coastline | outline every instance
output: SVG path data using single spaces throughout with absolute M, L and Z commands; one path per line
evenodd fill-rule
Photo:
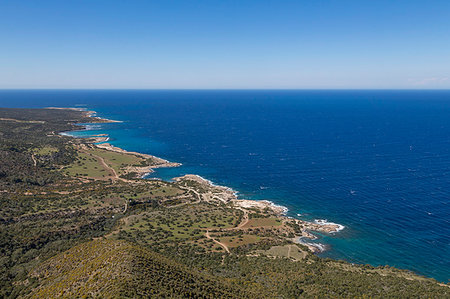
M 131 172 L 136 172 L 140 178 L 142 178 L 149 174 L 154 172 L 154 169 L 158 168 L 173 167 L 178 167 L 182 165 L 181 163 L 172 162 L 152 155 L 135 152 L 127 151 L 118 147 L 112 145 L 108 143 L 102 143 L 100 144 L 94 144 L 95 147 L 102 149 L 119 153 L 135 155 L 146 159 L 150 159 L 155 164 L 150 166 L 131 166 L 127 169 Z
M 113 120 L 105 118 L 99 117 L 97 116 L 97 112 L 92 110 L 88 110 L 85 108 L 65 107 L 46 107 L 42 109 L 62 110 L 69 110 L 83 112 L 87 118 L 88 117 L 98 120 L 98 123 L 123 123 L 123 121 Z
M 307 242 L 303 239 L 314 240 L 319 238 L 309 232 L 312 231 L 333 234 L 343 230 L 345 226 L 322 219 L 317 219 L 313 222 L 299 219 L 287 216 L 288 208 L 268 200 L 239 199 L 237 191 L 229 187 L 218 185 L 207 179 L 197 174 L 186 174 L 185 176 L 172 178 L 174 181 L 179 182 L 185 180 L 190 180 L 216 191 L 213 193 L 209 193 L 202 197 L 207 201 L 215 199 L 227 204 L 231 204 L 235 208 L 243 211 L 253 209 L 264 211 L 269 210 L 283 221 L 292 220 L 297 224 L 303 228 L 301 235 L 298 235 L 290 240 L 295 243 L 306 246 L 312 253 L 320 253 L 328 249 L 326 244 Z M 137 173 L 138 178 L 142 179 L 149 174 L 154 172 L 155 168 L 178 167 L 182 165 L 181 163 L 171 162 L 165 159 L 148 154 L 130 151 L 125 150 L 105 142 L 109 140 L 108 134 L 98 134 L 87 137 L 88 143 L 97 148 L 124 154 L 129 154 L 152 160 L 157 164 L 149 166 L 129 166 L 128 171 Z M 97 112 L 81 108 L 61 108 L 49 107 L 45 109 L 64 109 L 84 112 L 86 116 L 97 120 L 92 123 L 121 123 L 123 122 L 100 117 L 97 116 Z M 59 133 L 74 138 L 82 138 L 76 136 L 70 135 L 67 131 Z M 85 125 L 82 130 L 87 130 Z

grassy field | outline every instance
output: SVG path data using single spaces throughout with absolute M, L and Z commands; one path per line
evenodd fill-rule
M 219 237 L 220 242 L 224 243 L 227 247 L 232 248 L 248 244 L 256 243 L 260 241 L 262 238 L 258 236 L 254 235 L 249 235 L 245 234 L 243 235 L 237 236 L 233 236 Z
M 90 148 L 85 148 L 79 151 L 77 160 L 73 163 L 65 168 L 64 171 L 66 175 L 91 179 L 102 180 L 107 180 L 111 178 L 115 178 L 114 172 L 119 176 L 127 173 L 128 172 L 127 168 L 131 166 L 145 166 L 151 164 L 151 161 L 132 154 L 121 153 L 95 148 L 88 147 Z M 52 151 L 48 148 L 39 149 L 40 153 Z
M 242 227 L 245 228 L 265 227 L 281 226 L 280 225 L 282 224 L 280 220 L 275 218 L 252 218 Z
M 79 152 L 78 156 L 76 161 L 62 170 L 67 175 L 75 177 L 91 178 L 94 179 L 106 180 L 114 177 L 111 171 L 102 165 L 96 157 L 89 153 Z
M 164 212 L 160 211 L 147 212 L 129 217 L 122 229 L 125 232 L 134 235 L 142 235 L 141 240 L 145 243 L 151 243 L 155 241 L 189 241 L 204 237 L 206 229 L 214 230 L 214 229 L 234 227 L 238 221 L 240 216 L 237 211 L 227 208 L 223 208 L 206 204 L 198 204 L 196 205 L 186 205 L 165 210 Z
M 186 191 L 179 188 L 172 184 L 163 183 L 159 184 L 158 183 L 150 185 L 153 187 L 144 190 L 139 190 L 139 192 L 132 191 L 120 192 L 117 194 L 120 196 L 135 200 L 163 198 L 165 200 L 169 200 L 182 195 L 186 193 Z
M 106 163 L 116 171 L 119 176 L 126 173 L 124 168 L 131 165 L 135 166 L 142 165 L 140 164 L 146 165 L 147 159 L 131 154 L 120 153 L 106 150 L 96 148 L 92 148 L 86 151 L 92 154 L 100 157 L 104 159 Z
M 286 245 L 282 246 L 274 246 L 272 247 L 268 250 L 257 250 L 256 253 L 258 253 L 270 256 L 277 257 L 283 257 L 292 258 L 296 260 L 300 260 L 305 258 L 307 256 L 307 252 L 300 249 L 295 245 Z
M 45 146 L 43 147 L 34 149 L 33 152 L 34 154 L 39 155 L 43 155 L 41 156 L 48 155 L 49 155 L 58 151 L 58 149 L 50 146 Z

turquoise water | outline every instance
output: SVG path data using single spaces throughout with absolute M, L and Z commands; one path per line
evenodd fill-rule
M 450 277 L 450 206 L 450 91 L 98 91 L 0 91 L 0 106 L 44 107 L 49 106 L 76 106 L 96 110 L 100 116 L 125 121 L 93 127 L 92 131 L 75 133 L 79 135 L 108 133 L 112 144 L 130 150 L 153 154 L 183 164 L 181 168 L 159 169 L 154 175 L 164 179 L 188 173 L 199 174 L 216 183 L 233 187 L 244 198 L 267 199 L 288 207 L 288 215 L 308 220 L 323 219 L 345 225 L 344 231 L 331 235 L 322 235 L 318 242 L 326 245 L 327 249 L 322 256 L 375 265 L 389 265 L 411 270 L 446 282 Z

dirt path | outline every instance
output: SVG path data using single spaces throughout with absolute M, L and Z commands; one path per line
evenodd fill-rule
M 201 197 L 199 193 L 193 190 L 192 191 L 194 191 L 196 193 L 198 198 L 197 201 L 191 202 L 185 202 L 170 206 L 165 207 L 170 209 L 172 208 L 175 208 L 187 205 L 193 205 L 197 204 L 201 202 Z M 181 187 L 179 186 L 180 189 L 191 191 L 190 189 L 189 188 Z
M 239 210 L 243 211 L 244 214 L 243 219 L 240 224 L 239 223 L 236 227 L 226 228 L 222 230 L 226 231 L 235 230 L 241 229 L 249 222 L 248 211 L 244 209 L 238 208 Z
M 44 121 L 39 121 L 27 120 L 29 121 L 25 120 L 21 120 L 9 118 L 0 118 L 0 121 L 11 121 L 21 123 L 37 123 L 42 124 L 46 122 Z
M 125 214 L 127 210 L 128 206 L 128 200 L 126 200 L 124 209 L 122 213 Z
M 198 198 L 197 201 L 191 202 L 186 202 L 170 206 L 166 207 L 167 208 L 175 208 L 186 205 L 194 205 L 200 203 L 202 199 L 201 195 L 195 190 L 192 189 L 187 187 L 182 186 L 178 186 L 180 189 L 188 191 L 191 191 L 196 194 L 197 198 Z
M 179 188 L 187 191 L 194 192 L 192 193 L 196 194 L 197 198 L 198 198 L 198 202 L 200 202 L 202 198 L 201 194 L 197 191 L 194 189 L 184 186 L 178 185 Z
M 218 241 L 212 237 L 210 236 L 209 231 L 210 230 L 206 230 L 205 235 L 207 238 L 212 240 L 217 244 L 221 246 L 223 248 L 224 248 L 227 253 L 230 253 L 229 248 L 223 243 L 219 241 Z
M 105 168 L 112 174 L 115 180 L 119 180 L 120 179 L 118 175 L 114 169 L 107 164 L 103 158 L 97 155 L 93 154 L 92 154 L 102 165 Z
M 240 229 L 242 228 L 248 223 L 249 219 L 248 215 L 248 211 L 247 211 L 243 209 L 241 210 L 244 212 L 243 221 L 236 227 L 233 229 Z
M 287 257 L 290 258 L 291 254 L 292 245 L 289 245 L 288 248 L 288 252 Z
M 82 150 L 80 151 L 84 153 L 84 154 L 89 155 L 95 158 L 100 163 L 102 167 L 110 173 L 113 177 L 113 181 L 121 180 L 124 181 L 128 181 L 120 178 L 115 170 L 105 162 L 104 158 L 95 154 Z
M 194 205 L 199 203 L 201 201 L 197 200 L 199 201 L 191 202 L 187 202 L 181 203 L 174 205 L 170 206 L 166 206 L 165 208 L 172 209 L 172 208 L 176 208 L 187 205 Z
M 121 227 L 125 226 L 129 224 L 129 219 L 128 219 L 130 216 L 126 217 L 125 217 L 119 220 L 116 227 L 112 231 L 105 235 L 99 237 L 93 238 L 93 240 L 104 239 L 106 239 L 116 234 L 120 231 Z M 127 202 L 125 208 L 126 209 L 122 212 L 124 213 L 126 212 L 127 206 Z
M 31 158 L 33 161 L 34 166 L 36 167 L 37 166 L 37 162 L 34 156 L 34 154 L 31 154 Z

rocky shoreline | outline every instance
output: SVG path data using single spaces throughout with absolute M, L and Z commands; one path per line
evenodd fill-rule
M 306 246 L 312 253 L 319 253 L 326 250 L 326 245 L 322 244 L 303 241 L 303 239 L 315 240 L 318 238 L 309 231 L 315 231 L 329 234 L 339 232 L 343 226 L 339 224 L 327 222 L 319 223 L 306 221 L 286 216 L 287 208 L 273 203 L 273 202 L 265 200 L 258 201 L 245 199 L 238 199 L 237 192 L 228 187 L 217 185 L 206 179 L 198 175 L 189 174 L 181 177 L 174 178 L 175 181 L 180 182 L 184 180 L 191 180 L 199 184 L 209 190 L 213 191 L 206 193 L 206 200 L 214 198 L 219 200 L 225 203 L 229 203 L 236 208 L 242 210 L 255 209 L 263 212 L 269 210 L 278 217 L 281 221 L 290 220 L 294 220 L 296 224 L 303 227 L 302 234 L 290 239 L 295 243 Z
M 310 222 L 286 216 L 288 209 L 283 206 L 277 205 L 270 201 L 266 200 L 258 200 L 239 199 L 236 191 L 228 187 L 217 185 L 210 181 L 198 175 L 192 174 L 188 174 L 181 177 L 173 178 L 174 181 L 179 182 L 189 180 L 198 184 L 202 189 L 209 190 L 201 197 L 207 201 L 211 201 L 218 200 L 224 203 L 229 203 L 236 208 L 242 210 L 254 209 L 262 211 L 270 211 L 282 221 L 287 220 L 294 220 L 299 226 L 303 227 L 302 234 L 292 239 L 293 242 L 307 246 L 312 253 L 318 253 L 324 251 L 326 247 L 322 244 L 306 242 L 302 240 L 305 238 L 313 240 L 318 238 L 308 231 L 314 231 L 326 233 L 335 233 L 341 231 L 344 227 L 343 225 L 325 221 Z M 147 159 L 151 159 L 154 165 L 141 167 L 137 166 L 129 166 L 128 171 L 136 173 L 141 178 L 150 173 L 154 172 L 154 168 L 173 167 L 177 167 L 183 165 L 180 163 L 172 162 L 152 155 L 128 151 L 108 143 L 92 144 L 101 149 L 112 151 L 125 154 L 132 154 Z M 95 111 L 87 111 L 83 109 L 75 108 L 48 108 L 51 109 L 68 109 L 85 112 L 87 116 L 94 118 L 99 122 L 121 122 L 98 117 Z M 99 134 L 91 138 L 91 143 L 103 142 L 109 138 L 107 134 Z

